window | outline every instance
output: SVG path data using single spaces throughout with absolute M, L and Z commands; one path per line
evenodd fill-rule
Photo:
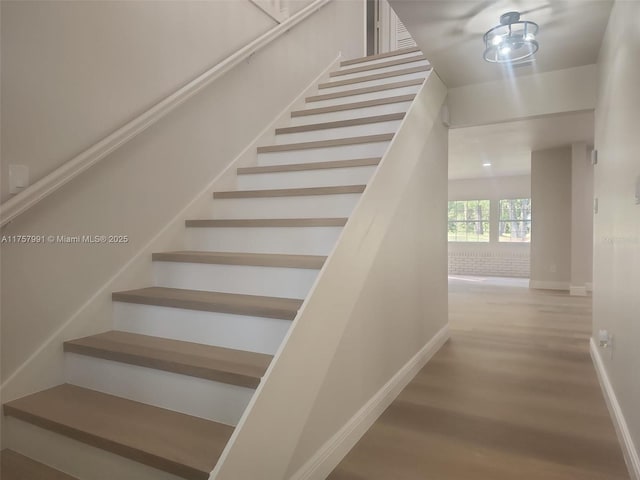
M 449 201 L 448 206 L 448 240 L 451 242 L 489 242 L 489 212 L 490 200 L 469 200 L 467 201 Z
M 531 230 L 531 199 L 527 198 L 522 199 L 506 199 L 500 200 L 499 242 L 530 242 Z

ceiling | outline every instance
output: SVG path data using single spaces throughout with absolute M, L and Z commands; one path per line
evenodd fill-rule
M 596 63 L 612 5 L 612 0 L 388 0 L 392 7 L 449 88 L 503 79 L 509 77 L 552 71 Z M 593 144 L 594 114 L 590 111 L 532 118 L 511 122 L 449 129 L 449 179 L 455 179 L 530 174 L 531 151 L 568 145 L 575 142 Z M 484 49 L 482 37 L 486 31 L 498 24 L 500 15 L 509 11 L 521 11 L 522 19 L 537 22 L 540 28 L 537 38 L 541 46 L 533 63 L 508 69 L 484 61 L 482 56 Z M 484 162 L 491 162 L 491 167 L 483 167 Z
M 506 72 L 499 65 L 486 63 L 482 57 L 484 47 L 482 36 L 488 29 L 499 24 L 499 16 L 508 11 L 518 11 L 522 13 L 522 19 L 537 22 L 540 27 L 538 38 L 540 49 L 535 57 L 535 65 L 523 66 L 514 69 L 516 75 L 527 74 L 549 71 L 596 63 L 600 46 L 612 5 L 612 0 L 390 0 L 390 4 L 449 88 L 476 83 L 501 79 Z
M 534 118 L 512 122 L 461 128 L 453 128 L 449 130 L 449 179 L 471 178 L 530 174 L 531 151 L 564 146 L 572 143 L 585 142 L 593 146 L 594 122 L 594 111 L 589 111 Z M 483 167 L 484 162 L 491 162 L 491 167 Z

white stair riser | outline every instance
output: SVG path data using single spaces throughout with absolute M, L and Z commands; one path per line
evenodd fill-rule
M 300 218 L 307 217 L 316 218 L 339 217 L 348 217 L 360 198 L 360 194 L 339 194 L 335 195 L 317 195 L 282 197 L 256 198 L 226 199 L 217 199 L 213 202 L 212 213 L 214 219 L 249 219 L 272 218 Z
M 270 354 L 275 353 L 291 324 L 289 320 L 276 319 L 211 312 L 120 302 L 113 302 L 114 328 L 118 330 L 228 348 Z
M 377 59 L 344 66 L 339 68 L 339 70 L 344 70 L 353 68 L 361 66 L 366 66 L 389 62 L 390 61 L 408 58 L 418 57 L 422 56 L 422 52 L 410 52 L 412 53 L 407 53 L 390 57 L 385 57 Z
M 183 478 L 158 470 L 103 450 L 36 426 L 12 417 L 5 417 L 3 424 L 3 438 L 8 439 L 2 448 L 9 448 L 28 457 L 83 480 L 161 480 L 184 480 Z
M 396 88 L 361 94 L 357 94 L 322 100 L 316 100 L 308 102 L 304 105 L 306 109 L 325 107 L 377 99 L 417 93 L 420 88 L 420 85 L 409 86 Z
M 307 125 L 319 123 L 338 121 L 343 120 L 396 113 L 405 112 L 409 109 L 411 102 L 399 102 L 394 103 L 362 108 L 358 108 L 333 112 L 293 117 L 291 119 L 288 126 L 294 126 Z
M 188 228 L 186 239 L 187 248 L 193 250 L 203 250 L 229 252 L 241 251 L 259 253 L 309 254 L 313 255 L 328 255 L 333 248 L 343 228 L 339 227 L 281 227 L 201 228 Z
M 313 284 L 319 270 L 311 269 L 269 267 L 260 266 L 229 265 L 171 262 L 153 262 L 155 285 L 163 287 L 265 296 L 292 298 L 304 299 Z
M 280 145 L 285 144 L 337 139 L 351 137 L 355 137 L 369 135 L 395 133 L 401 123 L 401 119 L 396 121 L 380 122 L 367 124 L 336 128 L 293 133 L 281 134 L 276 135 L 274 144 Z
M 320 162 L 361 158 L 382 157 L 389 145 L 389 141 L 356 144 L 328 147 L 315 148 L 300 150 L 293 150 L 276 152 L 258 153 L 257 158 L 257 162 L 259 166 L 314 162 Z
M 347 185 L 366 184 L 374 173 L 377 167 L 373 165 L 369 166 L 338 168 L 333 168 L 313 170 L 254 174 L 246 174 L 238 175 L 237 180 L 238 189 L 245 190 L 256 190 L 270 188 L 286 188 Z
M 429 62 L 425 60 L 421 60 L 403 64 L 385 67 L 380 68 L 380 67 L 370 70 L 348 74 L 331 77 L 330 81 L 337 80 L 343 80 L 360 78 L 364 76 L 372 75 L 402 70 L 404 70 L 421 66 L 425 66 L 429 65 Z
M 151 405 L 234 426 L 236 425 L 254 393 L 254 389 L 154 369 L 72 353 L 65 353 L 65 379 L 67 383 Z
M 416 79 L 425 79 L 429 72 L 427 71 L 421 71 L 412 73 L 393 76 L 380 79 L 363 81 L 341 85 L 329 85 L 323 88 L 319 88 L 315 94 L 326 94 L 346 91 L 358 88 L 362 88 L 380 85 L 386 85 L 390 83 Z M 335 78 L 326 83 L 338 83 L 343 79 Z

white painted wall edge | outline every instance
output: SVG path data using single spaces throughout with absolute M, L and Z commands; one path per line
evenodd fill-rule
M 572 296 L 587 296 L 588 294 L 588 290 L 586 285 L 582 286 L 577 286 L 571 285 L 569 289 L 571 297 Z
M 529 288 L 534 289 L 557 290 L 570 291 L 570 282 L 549 281 L 545 281 L 531 280 L 529 282 Z
M 489 120 L 482 122 L 463 124 L 449 125 L 449 129 L 462 129 L 472 127 L 504 124 L 527 120 L 547 119 L 567 115 L 594 112 L 595 108 L 588 108 L 586 109 L 570 110 L 559 112 L 548 113 L 535 115 L 519 115 L 493 120 Z M 464 178 L 459 179 L 455 177 L 455 180 L 464 180 Z M 469 179 L 475 179 L 478 177 L 472 177 Z
M 204 202 L 211 202 L 212 194 L 218 184 L 231 174 L 235 175 L 234 171 L 238 166 L 243 166 L 242 161 L 253 152 L 254 158 L 257 147 L 264 141 L 265 137 L 272 136 L 276 127 L 282 123 L 299 104 L 304 102 L 304 98 L 314 91 L 318 83 L 323 79 L 327 78 L 330 71 L 334 70 L 339 64 L 343 54 L 339 53 L 332 62 L 315 78 L 308 85 L 293 101 L 282 110 L 280 114 L 254 138 L 248 146 L 233 159 L 225 169 L 221 172 L 183 209 L 159 232 L 145 245 L 119 270 L 105 283 L 57 330 L 14 372 L 0 386 L 0 395 L 3 401 L 9 401 L 30 392 L 22 392 L 17 394 L 12 390 L 13 384 L 20 375 L 33 364 L 47 349 L 54 348 L 58 349 L 60 344 L 66 339 L 65 333 L 69 327 L 83 318 L 83 313 L 91 311 L 101 298 L 111 294 L 119 280 L 126 276 L 127 272 L 133 269 L 135 264 L 142 262 L 149 262 L 152 253 L 160 250 L 159 246 L 166 242 L 176 232 L 184 229 L 185 221 L 190 218 L 197 206 Z M 141 284 L 150 279 L 138 279 Z M 34 391 L 38 390 L 33 388 L 27 390 Z
M 449 326 L 447 324 L 382 387 L 342 428 L 320 448 L 316 454 L 288 480 L 324 480 L 349 452 L 399 394 L 444 344 L 450 337 Z
M 302 412 L 309 405 L 304 401 L 295 401 L 293 406 L 273 412 L 275 401 L 282 407 L 280 391 L 284 384 L 290 386 L 290 377 L 283 370 L 298 368 L 299 349 L 308 349 L 308 338 L 317 334 L 311 326 L 323 324 L 323 334 L 336 344 L 346 325 L 342 321 L 354 298 L 353 291 L 360 288 L 365 269 L 359 266 L 344 272 L 338 266 L 344 264 L 344 257 L 357 250 L 363 255 L 357 262 L 370 264 L 372 253 L 380 242 L 400 197 L 397 190 L 406 185 L 408 173 L 417 162 L 418 154 L 409 139 L 421 138 L 430 132 L 435 122 L 439 120 L 439 113 L 447 94 L 446 87 L 433 69 L 426 78 L 389 146 L 377 170 L 360 199 L 299 311 L 253 397 L 208 479 L 239 478 L 236 469 L 251 469 L 266 462 L 277 471 L 284 465 L 273 461 L 274 455 L 261 447 L 254 452 L 262 457 L 246 463 L 246 451 L 255 448 L 254 439 L 258 438 L 252 430 L 264 432 L 264 423 L 278 423 L 279 416 L 287 415 L 289 424 L 279 423 L 285 434 L 285 439 L 290 441 L 294 436 L 287 437 L 297 425 L 290 417 L 298 414 L 298 421 Z M 308 374 L 303 378 L 314 388 L 296 388 L 296 395 L 304 397 L 315 396 L 321 385 L 313 383 L 325 373 L 329 363 L 325 357 L 323 361 L 309 360 Z M 352 289 L 336 290 L 333 282 L 325 278 L 330 267 L 334 276 L 343 276 L 345 284 L 350 285 Z M 290 449 L 279 445 L 279 456 Z M 331 349 L 313 352 L 318 355 L 326 355 Z M 338 295 L 338 300 L 327 302 L 327 298 Z M 321 323 L 317 321 L 321 317 L 332 321 Z M 262 472 L 265 478 L 272 474 Z M 312 341 L 319 342 L 316 336 Z M 398 168 L 398 159 L 402 159 Z
M 253 54 L 258 51 L 330 2 L 332 0 L 317 0 L 259 37 L 156 104 L 151 108 L 65 163 L 51 173 L 0 205 L 0 228 L 51 194 L 144 131 L 184 102 Z
M 595 340 L 591 337 L 590 342 L 590 352 L 599 381 L 618 437 L 622 447 L 624 458 L 628 468 L 632 480 L 640 480 L 640 456 L 632 438 L 626 421 L 612 385 L 610 381 Z

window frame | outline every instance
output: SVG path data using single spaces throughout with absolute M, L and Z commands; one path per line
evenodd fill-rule
M 518 197 L 516 198 L 500 198 L 498 201 L 497 238 L 499 244 L 531 244 L 532 222 L 532 206 L 531 197 Z M 522 201 L 524 200 L 528 200 L 527 210 L 528 216 L 524 213 L 522 218 L 518 218 L 517 214 L 508 218 L 503 218 L 504 209 L 503 208 L 503 202 L 512 201 Z M 503 239 L 502 231 L 506 231 L 508 225 L 510 230 L 514 223 L 523 225 L 522 229 L 526 232 L 522 240 L 513 239 L 513 235 L 507 239 Z M 520 214 L 524 212 L 522 204 L 520 206 Z
M 460 243 L 483 244 L 487 244 L 491 243 L 491 199 L 482 199 L 454 200 L 448 200 L 448 210 L 447 237 L 448 243 Z M 471 203 L 475 203 L 476 212 L 480 202 L 486 202 L 485 207 L 481 209 L 481 219 L 458 219 L 459 211 L 458 204 L 464 204 L 463 209 L 465 213 L 472 210 L 468 205 Z M 451 239 L 451 224 L 459 225 L 464 224 L 468 226 L 464 228 L 465 235 L 465 239 L 457 239 L 458 235 L 458 228 L 455 229 L 455 238 Z M 483 232 L 474 234 L 476 239 L 469 239 L 469 224 L 477 224 L 481 223 Z M 449 216 L 452 203 L 457 205 L 454 208 L 455 216 L 452 220 Z

